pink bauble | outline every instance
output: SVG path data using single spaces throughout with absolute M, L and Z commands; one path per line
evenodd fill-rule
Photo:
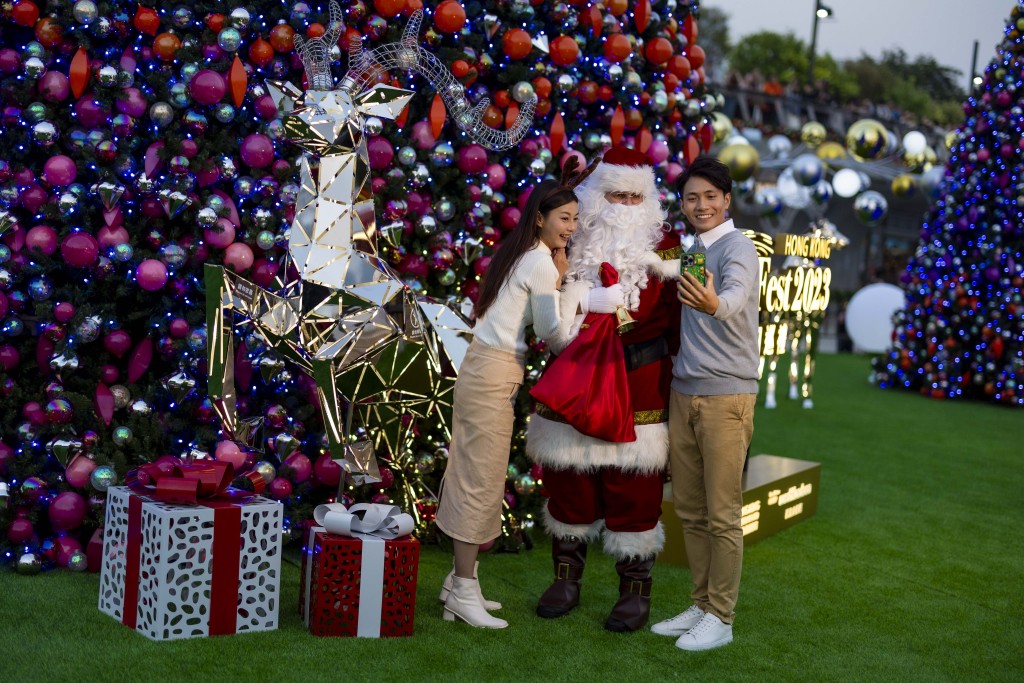
M 387 185 L 387 180 L 382 177 L 374 177 L 371 181 L 371 186 L 373 194 L 380 194 L 384 189 Z
M 420 121 L 414 124 L 411 138 L 418 149 L 432 149 L 436 144 L 436 138 L 433 136 L 430 123 L 426 121 Z
M 18 54 L 15 50 L 5 48 L 0 50 L 0 73 L 10 75 L 18 72 L 21 68 L 21 60 Z
M 1 441 L 0 442 L 0 475 L 6 474 L 8 467 L 8 463 L 13 460 L 15 453 L 8 445 Z
M 394 157 L 394 148 L 390 141 L 384 136 L 371 136 L 367 143 L 367 150 L 371 169 L 378 170 L 388 169 Z
M 39 82 L 38 88 L 40 93 L 44 100 L 54 103 L 62 102 L 68 97 L 70 90 L 70 85 L 68 77 L 63 73 L 56 70 L 52 70 L 43 75 Z
M 115 107 L 118 111 L 134 118 L 140 118 L 145 114 L 148 108 L 148 103 L 142 92 L 137 88 L 132 87 L 123 90 L 120 96 L 115 99 Z
M 214 184 L 220 180 L 221 176 L 221 171 L 218 166 L 211 164 L 199 169 L 196 173 L 196 182 L 201 187 L 207 187 Z
M 93 236 L 84 232 L 75 232 L 66 236 L 61 245 L 61 254 L 67 264 L 73 267 L 82 268 L 91 266 L 96 262 L 99 251 L 99 244 Z
M 386 505 L 391 502 L 390 496 L 387 494 L 382 492 L 378 492 L 371 496 L 371 503 L 375 504 Z
M 456 165 L 463 173 L 470 174 L 476 174 L 482 172 L 487 166 L 487 154 L 485 149 L 479 144 L 473 143 L 462 147 L 458 151 Z
M 247 244 L 240 242 L 231 243 L 225 250 L 223 262 L 233 270 L 240 273 L 247 271 L 252 265 L 254 261 L 254 256 L 252 250 Z
M 110 113 L 109 109 L 91 95 L 85 95 L 77 100 L 75 104 L 75 110 L 79 124 L 87 129 L 99 128 L 101 125 L 105 125 L 108 121 Z
M 215 459 L 218 461 L 228 463 L 237 471 L 242 469 L 246 462 L 247 454 L 234 441 L 224 440 L 218 443 L 215 450 Z
M 102 382 L 108 385 L 111 385 L 118 381 L 120 375 L 120 371 L 116 366 L 109 364 L 102 365 L 100 372 L 100 378 Z
M 684 169 L 680 164 L 673 162 L 667 163 L 665 175 L 666 183 L 670 185 L 674 184 L 679 175 L 681 174 Z
M 57 247 L 57 233 L 49 226 L 41 224 L 31 228 L 26 235 L 26 244 L 30 252 L 36 253 L 48 256 L 53 254 Z
M 71 536 L 61 535 L 54 539 L 57 550 L 56 563 L 61 567 L 67 567 L 73 554 L 83 550 L 81 543 L 75 538 Z
M 62 187 L 71 184 L 75 179 L 77 175 L 77 168 L 75 162 L 69 157 L 65 155 L 54 155 L 47 159 L 43 168 L 43 176 L 51 185 Z
M 482 276 L 486 271 L 491 261 L 491 256 L 481 256 L 474 261 L 473 264 L 474 272 L 478 275 Z
M 342 473 L 342 467 L 330 457 L 330 455 L 325 453 L 320 456 L 313 465 L 313 472 L 318 481 L 325 486 L 330 487 L 334 487 L 339 484 Z
M 20 362 L 20 352 L 13 346 L 5 344 L 0 346 L 0 368 L 7 372 L 12 370 L 17 367 Z
M 269 287 L 273 281 L 279 269 L 279 262 L 273 261 L 263 258 L 255 259 L 250 276 L 254 282 L 262 287 Z
M 73 492 L 64 492 L 57 495 L 50 504 L 48 515 L 53 527 L 58 530 L 71 530 L 79 527 L 83 521 L 88 509 L 86 501 L 80 494 Z
M 666 160 L 669 157 L 670 151 L 669 147 L 666 141 L 659 139 L 655 139 L 650 144 L 647 151 L 647 155 L 655 164 L 659 164 Z
M 71 487 L 82 489 L 88 484 L 91 473 L 98 467 L 97 463 L 90 458 L 82 455 L 79 455 L 71 460 L 65 470 L 65 479 Z
M 507 177 L 505 169 L 501 164 L 492 164 L 487 167 L 487 181 L 488 186 L 495 190 L 499 189 L 505 184 Z
M 227 247 L 234 242 L 236 234 L 234 224 L 226 218 L 219 218 L 213 226 L 204 230 L 204 240 L 211 246 L 222 249 Z
M 65 323 L 71 320 L 75 312 L 74 306 L 69 302 L 57 302 L 54 307 L 54 316 L 57 321 Z
M 278 477 L 269 483 L 268 491 L 271 497 L 277 500 L 283 500 L 292 494 L 292 485 L 289 480 L 282 477 Z
M 507 231 L 512 230 L 517 224 L 521 216 L 521 212 L 519 208 L 512 206 L 508 206 L 503 209 L 500 215 L 499 221 L 502 228 Z
M 136 280 L 140 287 L 147 291 L 157 291 L 167 283 L 168 273 L 166 266 L 162 261 L 155 259 L 146 259 L 139 264 L 136 270 Z
M 113 227 L 107 226 L 101 226 L 97 232 L 97 239 L 99 246 L 105 249 L 121 244 L 129 243 L 129 235 L 126 229 L 122 226 Z
M 46 417 L 45 412 L 40 404 L 34 401 L 31 401 L 24 404 L 22 408 L 22 413 L 23 417 L 33 424 L 38 425 L 46 424 Z
M 46 203 L 48 197 L 47 193 L 40 185 L 33 183 L 20 192 L 19 197 L 23 207 L 32 214 L 37 214 L 42 206 Z
M 192 139 L 187 138 L 181 141 L 181 151 L 182 155 L 191 160 L 198 152 L 198 144 Z
M 190 333 L 190 327 L 187 321 L 182 318 L 176 318 L 169 324 L 169 331 L 171 336 L 178 339 L 183 338 Z
M 162 205 L 158 199 L 154 197 L 147 197 L 142 202 L 141 207 L 143 216 L 147 218 L 166 218 L 166 214 Z
M 170 455 L 163 455 L 158 458 L 153 463 L 163 475 L 168 475 L 173 473 L 175 469 L 181 466 L 182 462 L 180 458 Z
M 529 197 L 532 193 L 534 186 L 527 186 L 523 191 L 521 191 L 517 197 L 516 204 L 520 211 L 524 210 Z
M 258 116 L 267 120 L 271 120 L 277 117 L 278 113 L 278 109 L 271 96 L 267 95 L 262 95 L 255 100 L 254 108 Z
M 128 351 L 131 345 L 131 338 L 129 334 L 122 330 L 114 330 L 105 335 L 103 342 L 104 348 L 115 357 L 120 358 Z
M 283 461 L 282 465 L 287 466 L 292 469 L 292 474 L 291 479 L 296 483 L 301 483 L 307 480 L 312 472 L 312 464 L 308 457 L 300 452 L 297 451 L 292 453 Z
M 488 541 L 479 545 L 479 552 L 488 552 L 493 548 L 495 543 L 495 538 Z
M 195 74 L 189 85 L 189 91 L 194 100 L 200 104 L 209 106 L 218 103 L 224 96 L 227 90 L 224 77 L 215 71 L 204 69 Z
M 270 138 L 263 134 L 255 133 L 248 136 L 243 140 L 239 150 L 242 161 L 251 168 L 264 168 L 272 163 L 274 154 L 274 147 Z
M 587 164 L 584 154 L 576 150 L 570 150 L 563 154 L 560 160 L 560 168 L 564 168 L 565 165 L 570 158 L 576 158 L 578 161 L 578 168 L 581 169 L 585 168 Z
M 6 295 L 2 292 L 0 292 L 0 319 L 2 319 L 7 313 L 9 309 L 9 303 Z
M 16 544 L 21 544 L 30 540 L 35 533 L 31 521 L 25 518 L 17 518 L 12 520 L 7 529 L 7 537 L 10 542 Z

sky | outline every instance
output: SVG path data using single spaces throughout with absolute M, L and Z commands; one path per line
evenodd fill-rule
M 819 22 L 817 49 L 819 54 L 827 52 L 839 60 L 859 57 L 862 53 L 878 58 L 883 50 L 900 47 L 912 58 L 922 54 L 934 57 L 938 63 L 961 71 L 960 84 L 966 89 L 969 79 L 974 41 L 979 40 L 977 72 L 982 73 L 995 54 L 995 48 L 1002 38 L 1004 26 L 1015 2 L 1007 0 L 822 0 L 833 12 L 833 16 Z M 782 33 L 792 32 L 806 43 L 810 43 L 815 0 L 701 0 L 700 7 L 717 7 L 729 14 L 730 40 L 737 45 L 743 36 L 762 31 Z

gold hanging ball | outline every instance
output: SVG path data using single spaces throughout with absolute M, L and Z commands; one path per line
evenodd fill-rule
M 720 143 L 727 139 L 733 133 L 733 126 L 731 120 L 722 112 L 716 111 L 711 114 L 711 123 L 714 134 L 714 142 Z
M 752 145 L 743 143 L 733 143 L 721 149 L 718 154 L 718 158 L 729 167 L 731 176 L 735 182 L 742 182 L 752 177 L 759 167 L 759 154 Z
M 853 123 L 848 130 L 846 137 L 846 146 L 850 153 L 860 160 L 869 159 L 876 159 L 882 156 L 887 148 L 888 140 L 888 134 L 884 126 L 879 122 L 873 119 L 862 119 Z
M 917 192 L 917 182 L 915 178 L 907 174 L 902 174 L 891 180 L 891 189 L 894 196 L 901 199 L 906 199 L 912 197 Z
M 823 124 L 815 121 L 811 121 L 804 124 L 801 129 L 801 139 L 804 144 L 811 148 L 815 148 L 822 144 L 826 138 L 827 132 Z
M 846 149 L 840 143 L 832 141 L 828 141 L 821 144 L 816 151 L 817 157 L 826 163 L 830 161 L 845 158 L 847 155 Z
M 959 139 L 959 131 L 955 129 L 947 132 L 944 137 L 944 141 L 945 149 L 949 150 L 952 149 Z

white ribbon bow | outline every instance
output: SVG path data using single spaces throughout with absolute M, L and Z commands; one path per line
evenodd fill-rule
M 318 526 L 322 526 L 330 533 L 352 536 L 363 534 L 374 536 L 386 540 L 391 540 L 410 534 L 414 527 L 414 519 L 408 514 L 395 505 L 360 503 L 347 508 L 342 503 L 331 503 L 318 505 L 314 511 L 314 518 Z

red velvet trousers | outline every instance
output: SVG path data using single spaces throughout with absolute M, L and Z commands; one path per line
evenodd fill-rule
M 566 469 L 544 467 L 542 477 L 544 486 L 549 496 L 548 511 L 555 520 L 569 525 L 587 525 L 604 518 L 606 529 L 615 532 L 644 532 L 656 527 L 661 512 L 663 484 L 661 473 L 644 474 L 624 472 L 617 468 L 605 467 L 589 473 Z

